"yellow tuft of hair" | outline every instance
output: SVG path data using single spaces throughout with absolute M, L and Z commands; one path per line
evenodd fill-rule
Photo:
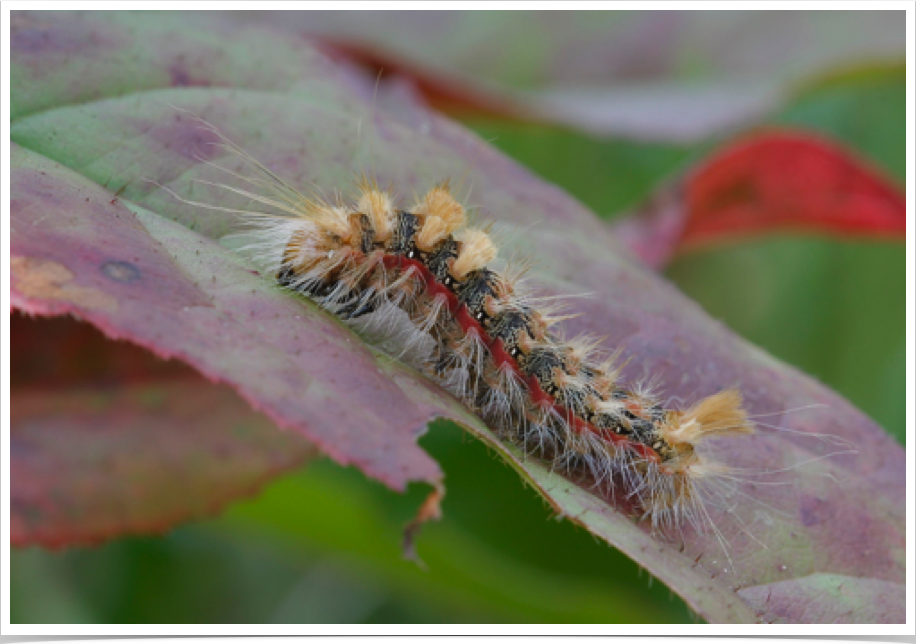
M 354 231 L 348 210 L 341 205 L 334 205 L 325 201 L 316 199 L 307 201 L 301 205 L 301 209 L 306 219 L 313 221 L 320 226 L 338 237 L 345 243 L 349 244 L 358 238 L 358 231 Z
M 666 465 L 675 472 L 685 472 L 689 469 L 692 476 L 699 477 L 715 475 L 719 470 L 717 464 L 701 457 L 694 448 L 698 443 L 706 439 L 731 435 L 751 434 L 755 432 L 743 408 L 742 397 L 737 390 L 731 389 L 716 394 L 702 400 L 686 411 L 669 412 L 665 421 L 660 428 L 660 433 L 676 454 Z
M 424 196 L 411 210 L 422 222 L 416 238 L 417 245 L 420 250 L 429 251 L 450 234 L 462 227 L 466 221 L 464 208 L 451 194 L 448 182 L 443 182 L 427 192 Z
M 429 216 L 425 220 L 416 237 L 416 244 L 419 249 L 426 252 L 432 250 L 435 246 L 449 235 L 450 231 L 446 222 L 439 217 Z
M 747 414 L 744 410 L 744 402 L 741 397 L 741 393 L 736 389 L 728 389 L 702 400 L 688 410 L 685 415 L 685 419 L 695 421 L 702 428 L 696 439 L 718 436 L 727 436 L 735 434 L 753 434 L 754 430 L 747 418 Z
M 375 241 L 384 242 L 390 239 L 393 231 L 393 223 L 395 216 L 395 209 L 394 204 L 388 192 L 379 190 L 375 182 L 368 179 L 362 179 L 359 184 L 360 195 L 357 205 L 358 211 L 367 215 L 371 221 L 375 234 Z
M 446 181 L 429 190 L 426 194 L 414 207 L 411 212 L 421 218 L 432 217 L 440 219 L 448 229 L 449 234 L 463 226 L 467 220 L 464 207 L 452 196 L 448 182 Z
M 721 436 L 753 433 L 754 431 L 743 408 L 743 402 L 741 394 L 736 389 L 730 389 L 705 398 L 682 414 L 680 431 L 680 439 L 688 442 L 695 443 L 703 439 Z
M 486 266 L 496 257 L 498 249 L 487 233 L 482 230 L 474 228 L 469 228 L 459 231 L 454 238 L 462 244 L 461 249 L 451 268 L 452 276 L 461 281 L 470 273 Z

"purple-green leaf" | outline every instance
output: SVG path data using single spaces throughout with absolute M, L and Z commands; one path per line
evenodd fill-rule
M 29 312 L 78 314 L 113 336 L 128 338 L 158 353 L 187 361 L 211 378 L 228 383 L 279 424 L 300 432 L 329 454 L 400 490 L 411 480 L 438 481 L 438 466 L 414 443 L 429 417 L 452 417 L 494 448 L 562 514 L 632 556 L 710 621 L 795 621 L 811 614 L 824 621 L 903 620 L 902 605 L 880 598 L 905 592 L 905 462 L 901 448 L 863 414 L 821 385 L 744 342 L 627 254 L 598 219 L 562 191 L 546 184 L 463 129 L 424 108 L 403 85 L 383 86 L 373 110 L 373 80 L 327 59 L 284 31 L 234 30 L 218 20 L 207 30 L 166 17 L 135 19 L 121 15 L 81 17 L 84 33 L 107 33 L 105 47 L 81 41 L 63 56 L 53 47 L 41 47 L 41 30 L 62 19 L 50 13 L 24 49 L 13 49 L 13 76 L 32 93 L 16 102 L 12 180 L 13 304 Z M 191 182 L 195 179 L 226 181 L 227 175 L 201 161 L 206 158 L 237 169 L 194 118 L 176 107 L 198 114 L 296 186 L 347 190 L 355 172 L 369 171 L 407 197 L 445 178 L 463 181 L 470 202 L 501 229 L 502 253 L 537 260 L 532 282 L 546 294 L 591 294 L 569 303 L 581 316 L 567 323 L 569 333 L 587 331 L 602 337 L 605 349 L 623 348 L 627 379 L 654 378 L 665 399 L 686 404 L 727 387 L 739 386 L 753 415 L 780 429 L 718 442 L 710 447 L 718 459 L 743 472 L 708 510 L 720 536 L 686 527 L 681 535 L 658 536 L 615 509 L 604 496 L 579 486 L 499 441 L 453 399 L 411 370 L 380 354 L 308 301 L 285 294 L 218 242 L 233 226 L 233 217 L 180 203 L 158 185 L 164 185 L 186 198 L 232 208 L 245 205 L 226 192 Z M 196 88 L 165 89 L 168 65 L 192 56 Z M 73 92 L 41 77 L 59 79 L 91 67 L 96 90 Z M 844 592 L 825 595 L 816 591 L 823 577 L 844 576 Z M 245 56 L 263 45 L 272 51 L 254 75 Z M 105 60 L 122 61 L 109 70 L 92 66 Z M 282 79 L 268 90 L 260 77 L 274 77 Z

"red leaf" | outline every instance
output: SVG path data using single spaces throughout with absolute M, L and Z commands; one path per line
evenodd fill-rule
M 199 373 L 185 363 L 174 360 L 164 360 L 132 343 L 108 340 L 92 325 L 79 322 L 68 316 L 37 318 L 14 312 L 10 317 L 11 349 L 10 375 L 12 390 L 27 386 L 39 386 L 43 388 L 72 386 L 130 384 L 170 379 L 199 377 Z
M 728 235 L 761 232 L 778 229 L 807 230 L 843 235 L 873 235 L 902 239 L 906 229 L 906 207 L 904 195 L 879 173 L 832 142 L 807 133 L 773 132 L 750 137 L 733 145 L 716 155 L 688 180 L 686 191 L 688 220 L 681 242 L 682 248 L 700 245 Z
M 810 133 L 787 131 L 769 131 L 752 135 L 728 145 L 674 186 L 658 194 L 639 214 L 615 224 L 617 235 L 648 264 L 658 267 L 665 264 L 675 254 L 733 238 L 778 231 L 812 232 L 830 235 L 903 239 L 906 229 L 906 198 L 891 181 L 867 163 L 830 141 Z
M 183 521 L 213 514 L 228 502 L 257 490 L 266 481 L 316 455 L 316 449 L 295 434 L 281 432 L 261 415 L 253 411 L 227 387 L 211 385 L 197 378 L 123 387 L 84 387 L 53 394 L 37 389 L 15 388 L 11 401 L 11 543 L 17 546 L 37 544 L 50 547 L 95 542 L 126 534 L 159 533 Z
M 254 412 L 228 388 L 210 385 L 185 363 L 163 360 L 132 343 L 107 340 L 97 328 L 69 317 L 34 318 L 15 313 L 11 317 L 11 457 L 12 544 L 50 546 L 95 542 L 129 533 L 163 532 L 178 522 L 211 514 L 236 498 L 253 493 L 263 483 L 314 456 L 318 451 L 295 433 L 283 434 L 262 416 Z

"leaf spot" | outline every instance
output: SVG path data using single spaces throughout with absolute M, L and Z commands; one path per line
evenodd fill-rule
M 123 283 L 130 283 L 141 278 L 140 270 L 134 265 L 128 262 L 122 261 L 108 261 L 103 264 L 101 268 L 102 272 L 109 278 L 115 281 Z

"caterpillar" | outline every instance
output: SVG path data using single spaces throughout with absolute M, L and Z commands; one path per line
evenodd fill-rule
M 260 190 L 203 181 L 269 207 L 273 213 L 238 210 L 176 198 L 190 204 L 244 215 L 249 230 L 241 235 L 248 241 L 237 250 L 248 256 L 282 288 L 307 297 L 386 351 L 395 354 L 460 400 L 502 439 L 541 459 L 562 473 L 584 475 L 662 531 L 689 523 L 702 528 L 705 512 L 699 485 L 729 469 L 704 455 L 698 446 L 711 438 L 755 432 L 737 389 L 726 389 L 683 409 L 664 406 L 646 383 L 622 383 L 618 352 L 599 360 L 596 341 L 586 337 L 564 340 L 557 327 L 567 317 L 554 301 L 531 294 L 523 280 L 526 268 L 496 268 L 498 248 L 489 228 L 469 225 L 467 209 L 455 196 L 447 180 L 434 186 L 403 210 L 395 194 L 365 175 L 356 179 L 353 198 L 306 196 L 216 131 L 223 145 L 257 171 L 258 176 L 247 176 L 218 167 Z

